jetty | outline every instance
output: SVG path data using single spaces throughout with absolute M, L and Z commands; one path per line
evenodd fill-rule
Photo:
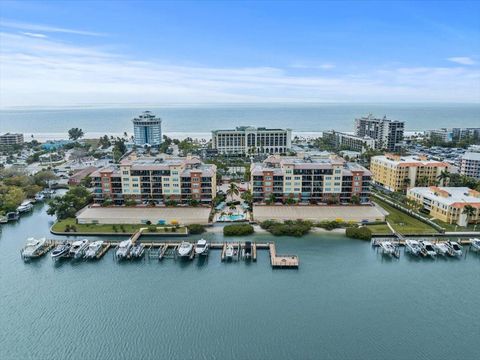
M 261 242 L 263 243 L 251 242 L 251 261 L 257 261 L 257 255 L 258 251 L 266 250 L 269 251 L 270 263 L 273 268 L 299 268 L 299 258 L 295 255 L 281 255 L 277 254 L 276 247 L 274 242 Z M 168 258 L 177 259 L 177 250 L 181 242 L 177 241 L 151 241 L 142 243 L 145 247 L 147 259 L 155 259 L 162 260 Z M 220 250 L 220 258 L 223 262 L 226 258 L 226 251 L 227 245 L 232 245 L 235 250 L 234 260 L 250 260 L 241 256 L 245 246 L 245 242 L 209 242 L 209 250 Z M 121 240 L 105 241 L 95 259 L 100 259 L 112 248 L 116 248 Z M 38 256 L 39 257 L 44 255 L 56 246 L 64 242 L 63 240 L 48 240 L 47 245 Z M 130 237 L 132 244 L 141 241 L 142 229 Z M 195 257 L 194 245 L 187 259 L 192 261 Z M 70 257 L 67 253 L 64 257 Z

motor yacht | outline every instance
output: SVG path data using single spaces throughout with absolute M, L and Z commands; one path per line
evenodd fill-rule
M 89 245 L 89 241 L 85 239 L 84 240 L 80 240 L 76 241 L 73 242 L 69 251 L 69 255 L 74 258 L 76 259 L 81 258 L 84 254 Z
M 71 245 L 71 244 L 65 241 L 61 244 L 57 245 L 57 247 L 52 251 L 51 256 L 54 260 L 62 257 L 69 253 Z
M 100 240 L 92 242 L 89 244 L 87 249 L 86 249 L 84 257 L 87 259 L 90 259 L 95 258 L 100 251 L 102 247 L 104 242 Z
M 252 245 L 250 241 L 246 241 L 244 246 L 243 253 L 243 257 L 247 259 L 250 259 L 252 256 Z
M 131 257 L 137 258 L 141 258 L 143 256 L 145 245 L 139 242 L 132 247 L 130 253 Z
M 432 258 L 436 257 L 437 253 L 433 244 L 429 241 L 421 241 L 420 244 L 421 248 L 421 252 L 423 256 L 428 257 L 432 257 Z
M 121 242 L 120 242 L 116 251 L 116 257 L 120 259 L 123 259 L 127 257 L 128 256 L 132 246 L 132 243 L 130 239 L 129 239 Z
M 18 206 L 17 211 L 20 213 L 22 213 L 30 211 L 33 209 L 33 206 L 31 202 L 32 201 L 26 200 L 22 202 L 20 206 Z
M 234 256 L 235 252 L 234 248 L 232 244 L 228 244 L 226 248 L 225 257 L 228 259 L 232 259 Z
M 480 252 L 480 239 L 476 238 L 472 238 L 474 239 L 470 239 L 471 243 L 471 249 L 476 252 Z
M 39 253 L 43 248 L 45 246 L 46 240 L 45 238 L 37 239 L 30 237 L 32 238 L 28 238 L 26 243 L 24 247 L 21 252 L 22 258 L 26 260 L 35 257 L 37 257 Z
M 183 241 L 180 245 L 177 250 L 178 255 L 181 257 L 188 257 L 190 254 L 193 248 L 193 245 L 189 242 Z
M 410 254 L 416 256 L 420 255 L 421 251 L 421 247 L 419 242 L 416 240 L 406 240 L 405 243 L 405 251 Z
M 209 250 L 209 245 L 206 240 L 202 239 L 201 239 L 197 241 L 195 248 L 195 253 L 198 255 L 207 255 Z
M 381 242 L 380 243 L 380 247 L 383 255 L 392 256 L 394 256 L 396 252 L 396 248 L 391 241 L 383 241 Z
M 17 221 L 19 218 L 19 212 L 17 211 L 12 211 L 14 212 L 9 212 L 6 214 L 7 220 L 8 221 Z
M 451 256 L 461 256 L 463 252 L 462 249 L 463 249 L 462 246 L 457 243 L 458 242 L 447 241 L 446 244 L 449 249 L 449 252 Z
M 439 242 L 434 244 L 434 247 L 438 255 L 440 255 L 444 256 L 448 254 L 449 250 L 447 244 L 443 242 Z

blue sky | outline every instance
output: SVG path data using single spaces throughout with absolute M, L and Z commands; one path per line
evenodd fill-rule
M 359 2 L 160 2 L 94 1 L 2 2 L 0 6 L 1 55 L 0 102 L 1 107 L 94 104 L 138 104 L 234 102 L 480 102 L 480 2 Z

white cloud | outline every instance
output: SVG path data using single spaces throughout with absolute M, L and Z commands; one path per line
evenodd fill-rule
M 160 61 L 131 59 L 113 52 L 107 47 L 95 47 L 77 46 L 47 38 L 33 37 L 20 34 L 0 33 L 0 95 L 0 106 L 54 106 L 88 104 L 141 104 L 248 102 L 326 102 L 330 101 L 381 102 L 435 101 L 476 102 L 480 99 L 480 70 L 475 67 L 446 67 L 386 68 L 381 70 L 339 74 L 339 68 L 334 75 L 330 72 L 320 75 L 292 75 L 288 70 L 274 67 L 247 67 L 225 68 L 165 64 Z
M 307 69 L 312 69 L 329 70 L 335 68 L 335 64 L 331 63 L 322 63 L 308 62 L 301 61 L 303 62 L 294 62 L 291 66 L 292 68 Z
M 473 65 L 477 63 L 471 58 L 469 57 L 451 57 L 446 60 L 448 60 L 455 63 L 463 65 Z
M 31 37 L 40 38 L 47 38 L 47 36 L 43 34 L 39 33 L 23 32 L 22 33 L 23 35 Z
M 45 25 L 34 24 L 22 22 L 5 20 L 0 20 L 0 26 L 7 28 L 23 30 L 32 31 L 46 32 L 57 33 L 63 33 L 80 35 L 91 36 L 104 36 L 105 34 L 95 32 L 80 30 L 63 28 Z

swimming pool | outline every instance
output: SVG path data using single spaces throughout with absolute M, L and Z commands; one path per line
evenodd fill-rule
M 231 215 L 221 215 L 218 219 L 218 221 L 226 222 L 237 221 L 241 221 L 246 219 L 245 214 L 233 214 Z

